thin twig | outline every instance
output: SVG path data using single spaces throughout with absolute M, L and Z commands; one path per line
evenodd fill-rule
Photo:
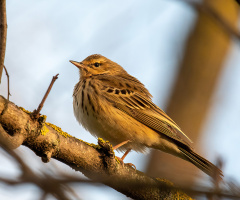
M 8 94 L 7 98 L 9 101 L 9 96 L 11 96 L 10 91 L 10 86 L 9 75 L 7 70 L 4 64 L 3 67 L 5 71 L 7 77 L 8 85 Z
M 214 171 L 213 180 L 214 187 L 214 191 L 216 194 L 212 194 L 208 196 L 208 198 L 209 200 L 213 200 L 217 198 L 219 197 L 215 195 L 220 192 L 221 191 L 220 188 L 220 184 L 222 181 L 222 180 L 221 176 L 220 176 L 218 171 L 217 168 L 221 170 L 222 170 L 223 164 L 223 160 L 219 157 L 217 160 L 216 166 L 217 166 L 216 170 Z
M 53 76 L 52 80 L 42 100 L 37 109 L 38 110 L 34 110 L 32 116 L 34 117 L 32 118 L 38 119 L 40 115 L 41 114 L 39 114 L 43 106 L 45 101 L 47 98 L 47 97 L 49 94 L 54 83 L 58 77 L 59 74 L 58 74 L 54 76 Z
M 6 43 L 7 31 L 7 27 L 6 10 L 6 0 L 1 0 L 0 3 L 0 82 L 1 84 L 1 80 L 4 62 L 5 57 Z

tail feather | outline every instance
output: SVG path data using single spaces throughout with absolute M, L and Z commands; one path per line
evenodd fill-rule
M 207 174 L 212 177 L 214 177 L 218 174 L 221 178 L 223 175 L 223 174 L 221 170 L 213 164 L 207 160 L 191 150 L 192 149 L 187 149 L 187 150 L 183 148 L 179 147 L 179 150 L 183 153 L 186 158 L 185 159 L 189 161 L 195 165 L 197 167 Z

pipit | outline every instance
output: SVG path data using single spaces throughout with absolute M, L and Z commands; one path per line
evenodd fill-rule
M 93 135 L 109 141 L 114 145 L 119 146 L 117 150 L 126 151 L 123 157 L 132 149 L 138 152 L 143 152 L 148 148 L 152 148 L 157 149 L 181 158 L 192 163 L 208 175 L 213 176 L 217 173 L 222 174 L 221 170 L 204 158 L 194 152 L 190 144 L 191 140 L 187 137 L 176 123 L 162 110 L 152 102 L 150 93 L 140 81 L 126 72 L 120 65 L 103 56 L 98 54 L 94 54 L 89 56 L 81 62 L 69 61 L 80 69 L 80 80 L 75 86 L 73 96 L 73 107 L 75 116 L 79 123 Z

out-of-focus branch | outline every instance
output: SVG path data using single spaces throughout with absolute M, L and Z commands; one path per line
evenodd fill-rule
M 206 188 L 198 187 L 197 189 L 185 188 L 179 188 L 190 195 L 192 195 L 196 197 L 197 196 L 201 196 L 210 197 L 214 196 L 214 197 L 230 199 L 240 199 L 240 194 L 232 194 L 232 193 L 228 191 L 224 191 L 220 190 L 218 191 L 212 190 L 208 188 Z
M 182 1 L 187 3 L 195 8 L 197 11 L 206 13 L 206 14 L 222 27 L 224 31 L 225 31 L 232 37 L 238 39 L 236 40 L 240 40 L 240 33 L 236 28 L 232 26 L 217 12 L 216 11 L 207 1 L 198 2 L 191 0 L 182 0 Z M 240 1 L 238 0 L 237 0 L 238 4 Z
M 7 27 L 6 10 L 6 0 L 0 0 L 0 82 L 1 84 L 1 80 L 3 68 L 5 56 L 6 44 L 7 31 Z
M 22 173 L 18 180 L 14 180 L 0 177 L 0 182 L 10 185 L 14 186 L 15 185 L 22 185 L 27 183 L 28 184 L 30 183 L 35 185 L 44 191 L 45 194 L 51 194 L 57 198 L 58 199 L 63 200 L 68 199 L 65 193 L 63 188 L 68 188 L 68 187 L 65 183 L 63 184 L 61 182 L 65 180 L 63 176 L 61 177 L 61 181 L 60 181 L 56 178 L 52 176 L 50 176 L 44 173 L 42 173 L 42 175 L 37 174 L 33 171 L 28 166 L 21 158 L 16 152 L 12 151 L 9 147 L 4 141 L 0 141 L 0 146 L 14 159 L 18 165 Z M 78 178 L 78 181 L 81 182 L 82 180 Z M 70 182 L 70 178 L 66 179 Z
M 236 0 L 236 1 L 240 6 L 240 0 Z
M 211 106 L 211 99 L 219 79 L 219 76 L 224 65 L 226 57 L 232 43 L 232 38 L 238 38 L 238 33 L 231 31 L 233 27 L 237 27 L 238 15 L 239 8 L 234 1 L 218 0 L 206 0 L 202 1 L 184 0 L 173 0 L 176 2 L 181 2 L 191 6 L 199 11 L 194 26 L 191 27 L 191 31 L 184 47 L 183 56 L 179 65 L 178 73 L 174 82 L 166 110 L 166 113 L 175 121 L 194 143 L 195 150 L 204 156 L 204 152 L 201 148 L 198 142 L 202 132 L 202 127 L 205 122 Z M 153 151 L 147 173 L 153 176 L 160 176 L 172 181 L 176 184 L 183 185 L 192 185 L 196 178 L 197 171 L 195 167 L 184 161 L 158 151 Z M 164 161 L 164 165 L 160 164 Z
M 0 125 L 3 127 L 0 131 L 0 136 L 3 136 L 7 140 L 6 144 L 11 148 L 16 148 L 22 144 L 34 151 L 37 155 L 41 157 L 44 162 L 48 162 L 50 158 L 54 158 L 68 165 L 75 170 L 80 171 L 85 175 L 94 181 L 97 181 L 109 186 L 131 198 L 138 199 L 176 199 L 181 196 L 185 199 L 192 199 L 176 188 L 169 187 L 169 182 L 165 180 L 152 178 L 126 165 L 123 166 L 116 161 L 111 145 L 107 142 L 99 140 L 99 145 L 88 144 L 67 134 L 57 127 L 51 124 L 45 123 L 44 116 L 42 120 L 32 120 L 30 114 L 29 114 L 4 98 L 0 96 Z M 14 140 L 14 145 L 9 141 Z M 19 139 L 19 143 L 15 141 Z M 6 135 L 9 135 L 8 139 Z

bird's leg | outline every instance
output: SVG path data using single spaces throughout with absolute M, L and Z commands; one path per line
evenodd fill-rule
M 130 153 L 131 149 L 129 148 L 124 154 L 121 158 L 122 162 L 123 162 L 123 161 L 128 154 Z M 132 167 L 136 170 L 136 166 L 134 164 L 130 163 L 126 163 L 126 165 L 128 165 Z
M 113 150 L 115 150 L 127 143 L 130 141 L 128 140 L 123 142 L 122 142 L 117 145 L 113 147 Z M 116 157 L 121 164 L 124 165 L 124 164 L 123 160 L 129 152 L 128 151 L 123 155 L 123 159 L 121 158 L 116 156 Z
M 128 149 L 121 158 L 122 162 L 126 156 L 130 153 L 131 149 Z
M 121 158 L 120 158 L 116 156 L 120 163 L 124 166 L 124 162 L 123 161 L 127 155 L 128 155 L 131 150 L 132 149 L 128 149 Z M 125 163 L 125 164 L 130 166 L 134 168 L 136 171 L 136 166 L 134 164 L 130 163 Z
M 113 150 L 115 150 L 127 143 L 131 141 L 130 140 L 126 140 L 128 141 L 125 141 L 113 147 Z
M 116 157 L 120 163 L 124 166 L 124 162 L 123 161 L 128 154 L 131 150 L 130 147 L 124 154 L 121 158 L 116 156 Z M 113 150 L 115 150 L 129 142 L 130 142 L 130 140 L 126 140 L 128 141 L 125 141 L 113 147 Z M 131 167 L 135 168 L 136 171 L 136 166 L 134 164 L 130 163 L 126 163 L 126 164 L 131 166 Z
M 122 165 L 124 165 L 124 164 L 123 160 L 130 151 L 127 150 L 126 153 L 121 157 L 123 158 L 121 158 L 117 156 L 115 156 Z M 130 141 L 128 140 L 123 142 L 122 142 L 113 147 L 113 150 L 115 150 L 127 143 Z

